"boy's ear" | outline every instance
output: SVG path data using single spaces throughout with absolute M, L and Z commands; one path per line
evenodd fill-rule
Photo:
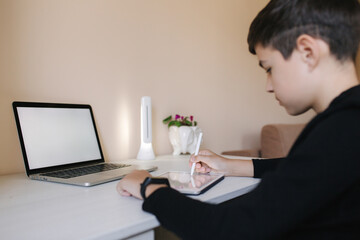
M 320 58 L 321 50 L 317 40 L 309 35 L 305 34 L 298 36 L 296 43 L 296 48 L 299 52 L 301 55 L 302 60 L 312 69 L 316 67 L 318 65 Z

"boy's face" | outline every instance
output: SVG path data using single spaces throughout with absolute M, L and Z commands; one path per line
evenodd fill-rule
M 311 75 L 308 69 L 308 65 L 304 62 L 300 53 L 295 49 L 291 56 L 286 61 L 280 52 L 271 47 L 263 47 L 262 45 L 258 44 L 255 49 L 261 67 L 264 68 L 267 74 L 266 90 L 271 93 L 274 93 L 276 98 L 281 106 L 283 106 L 290 115 L 298 115 L 307 111 L 312 107 L 315 97 L 314 87 L 311 80 Z

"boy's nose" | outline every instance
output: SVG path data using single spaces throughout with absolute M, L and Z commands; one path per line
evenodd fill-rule
M 268 76 L 266 82 L 266 91 L 270 93 L 274 92 L 273 91 L 273 86 L 272 85 L 270 76 Z

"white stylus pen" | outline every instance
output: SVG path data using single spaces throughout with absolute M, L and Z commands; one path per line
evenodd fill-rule
M 202 139 L 203 134 L 202 131 L 199 135 L 198 140 L 196 147 L 195 154 L 193 155 L 197 156 L 199 152 Z M 191 170 L 191 175 L 195 174 L 194 173 L 195 168 L 196 164 L 195 161 L 192 165 Z

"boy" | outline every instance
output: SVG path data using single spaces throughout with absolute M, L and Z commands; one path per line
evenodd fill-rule
M 305 127 L 286 158 L 248 161 L 227 159 L 206 150 L 201 152 L 197 157 L 192 156 L 189 163 L 196 162 L 196 171 L 201 172 L 219 171 L 228 175 L 262 177 L 261 183 L 250 193 L 218 205 L 213 205 L 196 201 L 186 197 L 162 184 L 151 184 L 145 189 L 143 209 L 156 215 L 162 225 L 185 239 L 360 239 L 360 88 L 356 74 L 355 62 L 360 36 L 360 3 L 356 0 L 272 0 L 258 15 L 251 25 L 248 38 L 250 52 L 257 55 L 260 65 L 267 73 L 266 90 L 272 93 L 289 114 L 298 115 L 312 108 L 318 115 Z M 132 195 L 141 199 L 140 185 L 149 174 L 138 170 L 124 178 L 118 185 L 118 191 L 123 195 Z

